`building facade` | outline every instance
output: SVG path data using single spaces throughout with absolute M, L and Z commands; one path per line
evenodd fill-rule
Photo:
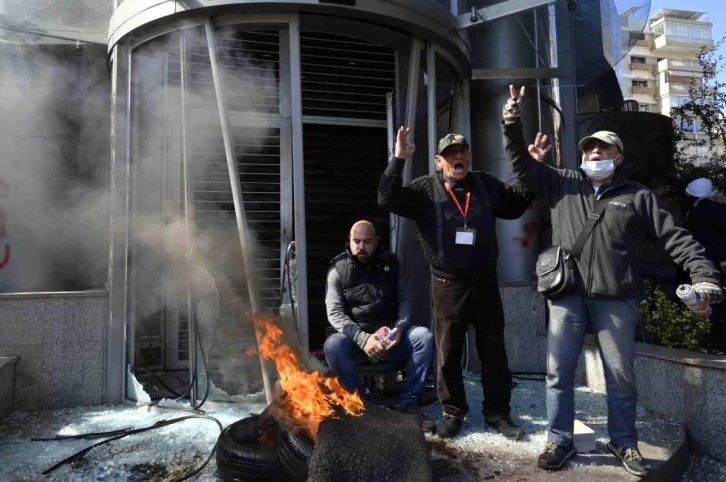
M 51 149 L 30 157 L 30 149 L 15 151 L 18 163 L 34 161 L 47 176 L 47 158 L 56 157 L 63 169 L 47 177 L 58 184 L 43 201 L 46 213 L 41 223 L 20 206 L 11 210 L 34 220 L 39 233 L 32 239 L 46 239 L 70 269 L 48 269 L 53 278 L 100 261 L 108 267 L 83 285 L 37 285 L 28 291 L 98 288 L 107 294 L 108 318 L 104 323 L 106 385 L 103 392 L 105 402 L 139 401 L 136 382 L 147 372 L 170 377 L 179 375 L 201 392 L 209 381 L 214 397 L 258 392 L 265 381 L 259 360 L 246 354 L 257 347 L 252 313 L 277 310 L 283 300 L 280 287 L 288 246 L 294 240 L 297 254 L 297 325 L 304 348 L 321 348 L 325 335 L 324 282 L 329 260 L 343 249 L 350 223 L 364 217 L 376 222 L 384 244 L 397 252 L 415 283 L 417 323 L 430 324 L 429 272 L 417 242 L 415 225 L 377 209 L 376 184 L 389 159 L 396 125 L 412 126 L 418 150 L 406 173 L 407 179 L 432 173 L 437 140 L 450 131 L 470 137 L 474 169 L 487 170 L 505 182 L 513 181 L 501 141 L 501 111 L 510 83 L 529 86 L 525 130 L 530 138 L 539 130 L 552 132 L 557 140 L 560 165 L 575 166 L 580 88 L 595 94 L 601 107 L 623 103 L 610 66 L 618 49 L 619 16 L 610 2 L 519 2 L 336 0 L 273 2 L 222 0 L 130 0 L 103 2 L 104 27 L 82 15 L 84 2 L 71 2 L 50 12 L 45 2 L 0 2 L 11 23 L 0 24 L 7 31 L 24 31 L 25 39 L 5 41 L 1 54 L 16 55 L 42 34 L 55 53 L 50 58 L 32 49 L 33 62 L 56 66 L 43 83 L 54 102 L 29 104 L 27 100 L 47 97 L 18 93 L 17 114 L 5 116 L 3 126 L 31 145 L 60 144 L 62 153 Z M 536 207 L 517 220 L 497 222 L 500 283 L 531 291 L 532 267 L 544 237 L 546 214 Z M 82 223 L 64 231 L 48 228 L 67 220 L 69 191 L 78 199 L 74 206 L 107 210 L 95 226 Z M 96 195 L 70 188 L 66 180 L 81 178 L 91 165 L 102 171 Z M 88 239 L 104 241 L 97 253 L 79 249 L 79 259 L 69 263 L 68 249 Z M 9 84 L 25 86 L 38 70 L 14 69 Z M 43 129 L 17 122 L 25 118 L 58 120 Z M 39 18 L 64 21 L 56 28 L 32 22 Z M 75 221 L 88 221 L 88 209 L 72 210 Z M 70 231 L 79 233 L 70 241 L 60 235 Z M 61 205 L 63 217 L 46 207 Z M 46 192 L 42 186 L 17 191 Z M 89 83 L 89 70 L 102 76 Z M 15 216 L 7 226 L 16 233 Z M 78 21 L 75 31 L 65 23 Z M 20 271 L 36 272 L 26 264 Z
M 633 47 L 615 68 L 626 105 L 631 109 L 671 116 L 672 110 L 690 99 L 689 90 L 692 86 L 700 87 L 704 72 L 696 57 L 704 50 L 709 51 L 714 48 L 712 29 L 707 13 L 682 10 L 662 9 L 649 18 L 643 29 L 637 12 L 632 9 L 622 13 L 623 34 Z M 693 147 L 693 141 L 708 141 L 708 136 L 700 130 L 700 122 L 691 122 L 687 127 L 690 131 L 685 155 L 700 158 L 708 157 L 709 146 Z M 724 146 L 716 146 L 722 150 Z

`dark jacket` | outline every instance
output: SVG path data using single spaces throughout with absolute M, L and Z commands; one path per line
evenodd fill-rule
M 368 263 L 363 265 L 352 254 L 348 247 L 344 252 L 332 259 L 326 280 L 326 309 L 329 323 L 339 332 L 349 337 L 362 349 L 365 345 L 370 335 L 383 326 L 396 327 L 405 332 L 412 325 L 413 292 L 410 284 L 399 264 L 397 257 L 390 251 L 378 248 Z
M 557 169 L 537 161 L 529 156 L 520 121 L 503 126 L 505 146 L 514 174 L 537 195 L 543 197 L 550 206 L 553 230 L 551 243 L 571 249 L 596 201 L 609 203 L 602 216 L 587 240 L 577 266 L 581 276 L 580 291 L 592 297 L 611 298 L 638 298 L 642 292 L 641 280 L 637 272 L 638 260 L 637 240 L 641 235 L 655 240 L 690 276 L 693 283 L 703 281 L 718 282 L 718 273 L 713 264 L 705 258 L 705 250 L 693 238 L 689 232 L 675 224 L 673 216 L 661 207 L 655 195 L 645 187 L 616 172 L 612 180 L 601 186 L 597 196 L 586 174 L 579 170 Z
M 459 245 L 455 243 L 456 229 L 464 226 L 464 220 L 444 186 L 441 172 L 415 179 L 407 186 L 403 187 L 402 170 L 406 160 L 394 158 L 381 177 L 379 184 L 378 201 L 379 206 L 399 215 L 416 221 L 419 241 L 433 274 L 449 278 L 471 278 L 495 274 L 498 249 L 494 218 L 515 219 L 522 215 L 533 199 L 533 195 L 518 182 L 508 187 L 491 174 L 481 171 L 469 172 L 464 181 L 471 192 L 470 208 L 467 214 L 467 227 L 476 229 L 475 246 Z
M 697 241 L 703 245 L 706 251 L 706 256 L 710 260 L 726 274 L 726 198 L 722 196 L 717 196 L 710 198 L 702 199 L 698 201 L 690 213 L 686 227 L 692 234 Z
M 399 266 L 397 258 L 390 251 L 378 249 L 369 263 L 365 267 L 354 257 L 348 247 L 346 250 L 331 261 L 331 269 L 337 269 L 343 290 L 346 313 L 366 332 L 373 333 L 383 325 L 391 327 L 397 319 L 398 311 L 398 297 L 397 290 Z

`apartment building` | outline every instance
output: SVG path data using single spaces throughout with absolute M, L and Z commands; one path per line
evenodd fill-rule
M 701 68 L 696 57 L 703 47 L 713 48 L 712 25 L 706 13 L 681 10 L 661 9 L 647 21 L 644 27 L 635 16 L 634 8 L 621 14 L 627 18 L 621 18 L 624 29 L 624 45 L 633 45 L 616 69 L 624 99 L 637 101 L 640 111 L 655 112 L 670 116 L 671 108 L 681 105 L 688 97 L 688 89 L 694 79 L 699 80 L 702 76 Z
M 623 45 L 631 47 L 615 69 L 627 108 L 635 109 L 635 104 L 627 101 L 637 101 L 637 110 L 658 113 L 669 116 L 673 108 L 681 105 L 689 99 L 689 89 L 694 80 L 698 83 L 702 77 L 702 68 L 696 58 L 703 48 L 713 49 L 712 25 L 706 13 L 672 9 L 660 9 L 644 23 L 639 17 L 639 9 L 633 8 L 621 13 L 621 23 L 623 27 Z M 693 137 L 706 139 L 706 135 L 700 132 L 698 122 L 691 126 Z M 706 152 L 697 152 L 694 147 L 689 154 L 708 157 Z

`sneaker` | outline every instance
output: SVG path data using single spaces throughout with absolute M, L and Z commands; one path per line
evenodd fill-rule
M 565 465 L 566 461 L 577 453 L 575 446 L 572 442 L 566 445 L 561 445 L 551 441 L 548 441 L 543 452 L 538 457 L 537 463 L 539 467 L 548 470 L 559 470 Z
M 429 418 L 425 416 L 417 405 L 411 404 L 403 406 L 397 403 L 392 407 L 394 410 L 404 414 L 413 415 L 417 416 L 421 428 L 424 433 L 434 433 L 436 429 L 436 425 Z
M 615 456 L 619 458 L 626 471 L 634 475 L 641 477 L 647 476 L 651 470 L 651 466 L 643 458 L 637 447 L 624 447 L 616 445 L 611 439 L 607 445 L 608 448 Z
M 494 428 L 507 438 L 515 441 L 521 437 L 524 433 L 522 429 L 515 425 L 509 416 L 507 416 L 491 422 L 485 420 L 486 424 Z
M 454 436 L 458 434 L 460 430 L 463 423 L 463 418 L 458 417 L 445 413 L 444 412 L 442 420 L 436 427 L 436 435 L 442 438 L 449 438 Z

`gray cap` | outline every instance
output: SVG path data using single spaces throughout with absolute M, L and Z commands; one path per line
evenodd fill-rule
M 579 141 L 578 146 L 579 151 L 583 151 L 585 146 L 589 141 L 594 140 L 599 140 L 605 143 L 616 146 L 618 147 L 621 153 L 624 153 L 623 143 L 619 136 L 613 132 L 609 131 L 598 131 L 585 137 Z
M 454 133 L 450 133 L 440 139 L 438 145 L 438 156 L 447 148 L 453 145 L 462 145 L 468 147 L 470 147 L 466 139 L 463 135 Z

